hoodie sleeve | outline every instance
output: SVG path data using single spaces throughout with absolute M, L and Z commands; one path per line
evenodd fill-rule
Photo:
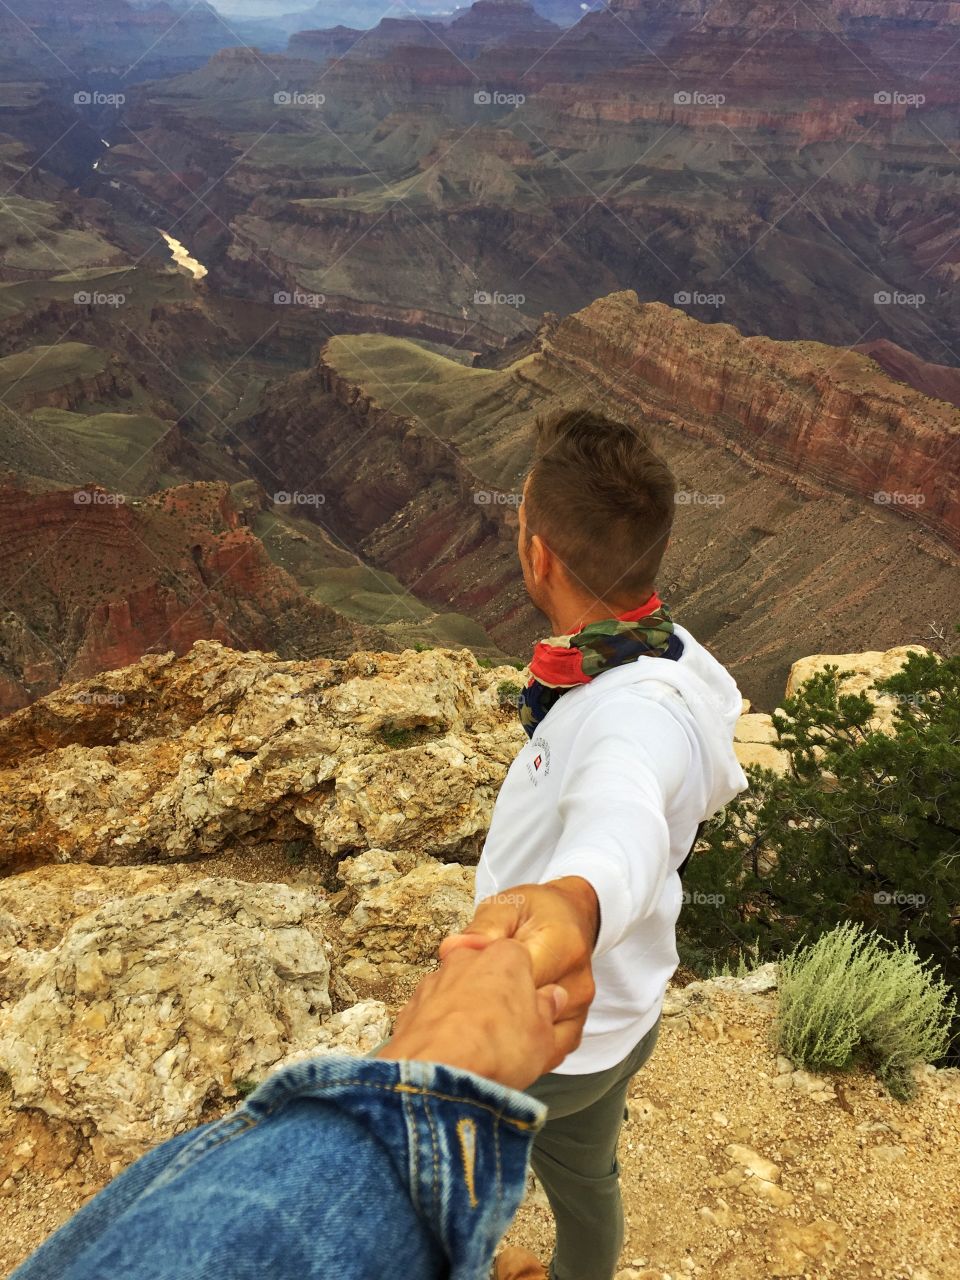
M 577 734 L 562 778 L 558 807 L 563 830 L 541 883 L 567 876 L 580 876 L 594 887 L 600 906 L 600 929 L 593 955 L 600 956 L 617 944 L 635 923 L 643 919 L 658 903 L 669 868 L 670 836 L 665 814 L 681 787 L 694 775 L 696 750 L 679 720 L 661 703 L 634 690 L 625 690 L 620 698 L 608 700 L 586 717 Z

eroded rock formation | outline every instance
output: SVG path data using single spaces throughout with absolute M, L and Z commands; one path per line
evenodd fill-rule
M 497 685 L 517 673 L 511 668 L 487 670 L 467 651 L 389 654 L 360 652 L 343 661 L 286 662 L 260 652 L 238 653 L 213 642 L 199 642 L 186 656 L 147 656 L 139 664 L 57 692 L 0 722 L 0 866 L 13 870 L 47 862 L 144 863 L 202 857 L 255 841 L 279 844 L 302 840 L 331 859 L 372 846 L 468 860 L 476 858 L 501 779 L 523 735 L 514 714 L 501 708 Z
M 315 1041 L 319 1024 L 330 1009 L 329 967 L 317 896 L 279 884 L 259 885 L 220 879 L 199 879 L 175 890 L 148 890 L 130 897 L 112 898 L 77 919 L 51 949 L 33 957 L 23 994 L 0 1021 L 0 1057 L 19 1106 L 37 1106 L 50 1116 L 92 1126 L 96 1149 L 105 1156 L 150 1145 L 159 1136 L 196 1124 L 207 1098 L 236 1093 L 236 1082 L 261 1073 L 285 1054 Z
M 697 317 L 729 320 L 745 331 L 850 343 L 884 337 L 937 361 L 951 341 L 950 288 L 957 274 L 955 81 L 960 58 L 956 6 L 819 0 L 794 6 L 751 0 L 628 1 L 590 12 L 562 35 L 524 4 L 493 5 L 484 0 L 444 27 L 386 18 L 374 31 L 308 31 L 291 42 L 290 57 L 226 50 L 193 75 L 132 95 L 123 115 L 133 133 L 102 162 L 125 204 L 147 206 L 183 225 L 210 260 L 212 280 L 266 299 L 276 286 L 324 296 L 324 312 L 338 332 L 360 326 L 477 349 L 532 331 L 542 311 L 572 309 L 624 286 L 664 301 L 686 292 Z M 290 136 L 294 162 L 272 144 L 243 150 L 253 111 L 258 127 Z M 922 304 L 877 307 L 877 292 L 924 296 Z M 192 197 L 210 171 L 225 175 L 205 200 L 201 211 Z M 497 293 L 523 296 L 517 304 L 489 305 Z M 278 85 L 291 97 L 279 113 L 272 99 Z
M 530 457 L 535 418 L 564 408 L 599 405 L 611 415 L 643 426 L 675 470 L 680 490 L 674 532 L 661 575 L 661 588 L 680 621 L 717 649 L 755 701 L 769 710 L 780 695 L 789 665 L 806 653 L 882 648 L 924 640 L 929 624 L 960 611 L 956 550 L 960 536 L 960 416 L 954 408 L 889 378 L 868 356 L 815 343 L 784 343 L 742 336 L 732 326 L 700 323 L 683 312 L 621 292 L 543 327 L 533 350 L 497 368 L 466 368 L 406 342 L 370 336 L 332 339 L 315 368 L 276 386 L 269 405 L 246 426 L 251 466 L 305 488 L 322 482 L 332 498 L 323 511 L 339 537 L 440 608 L 456 607 L 481 622 L 506 652 L 524 656 L 542 625 L 526 599 L 516 561 L 516 503 Z M 909 619 L 888 603 L 909 579 L 913 604 Z
M 876 709 L 872 722 L 873 727 L 881 731 L 889 730 L 893 723 L 896 700 L 889 694 L 878 692 L 876 685 L 901 670 L 911 653 L 928 652 L 922 645 L 896 647 L 887 651 L 837 655 L 814 655 L 803 658 L 793 664 L 786 683 L 785 697 L 793 697 L 808 680 L 828 667 L 836 668 L 840 693 L 846 695 L 863 694 L 870 698 Z M 789 754 L 778 746 L 778 734 L 771 714 L 753 712 L 747 703 L 736 727 L 735 749 L 742 766 L 755 765 L 782 773 L 789 769 Z
M 444 864 L 432 859 L 374 849 L 340 862 L 337 872 L 346 889 L 338 904 L 341 911 L 353 901 L 340 930 L 345 943 L 343 972 L 348 979 L 374 981 L 379 977 L 390 977 L 413 973 L 431 963 L 443 938 L 465 926 L 473 915 L 474 889 L 474 870 L 456 863 Z
M 10 1253 L 11 1266 L 52 1226 L 153 1143 L 222 1114 L 279 1064 L 329 1052 L 370 1053 L 389 1035 L 392 1015 L 434 960 L 442 936 L 461 927 L 472 911 L 473 869 L 466 864 L 486 828 L 495 786 L 523 738 L 502 686 L 518 675 L 512 668 L 485 670 L 467 652 L 358 653 L 345 662 L 292 663 L 201 642 L 188 656 L 154 658 L 42 699 L 0 724 L 0 808 L 7 868 L 33 867 L 0 879 L 0 1067 L 9 1082 L 9 1106 L 0 1113 L 0 1196 L 14 1196 L 17 1224 L 34 1223 Z M 770 1046 L 777 967 L 767 964 L 746 979 L 718 978 L 669 991 L 657 1054 L 631 1091 L 623 1157 L 628 1194 L 650 1196 L 644 1127 L 675 1134 L 682 1151 L 654 1143 L 668 1209 L 676 1203 L 676 1168 L 695 1152 L 703 1176 L 683 1181 L 690 1248 L 719 1277 L 730 1230 L 739 1228 L 771 1275 L 793 1275 L 804 1259 L 859 1256 L 851 1215 L 875 1225 L 885 1212 L 875 1194 L 950 1199 L 937 1170 L 949 1169 L 958 1073 L 925 1068 L 911 1109 L 879 1096 L 874 1079 L 858 1072 L 838 1081 L 798 1069 Z M 850 688 L 865 688 L 904 659 L 903 652 L 809 658 L 793 672 L 793 685 L 830 660 L 847 669 Z M 253 879 L 220 873 L 241 852 Z M 662 1119 L 699 1116 L 687 1131 Z M 267 858 L 275 879 L 261 882 Z M 90 865 L 120 859 L 142 865 Z M 922 1257 L 935 1262 L 937 1239 Z
M 589 380 L 614 389 L 643 415 L 675 415 L 672 425 L 740 452 L 751 462 L 773 465 L 784 478 L 844 489 L 875 501 L 878 493 L 960 549 L 960 413 L 893 380 L 858 353 L 839 351 L 819 343 L 785 343 L 743 336 L 730 325 L 702 325 L 679 310 L 655 303 L 639 305 L 635 293 L 622 293 L 605 298 L 563 321 L 544 347 L 544 357 L 578 369 Z

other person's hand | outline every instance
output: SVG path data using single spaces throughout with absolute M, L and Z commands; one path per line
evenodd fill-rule
M 517 886 L 481 902 L 471 923 L 462 933 L 448 937 L 441 943 L 440 954 L 444 966 L 462 949 L 483 949 L 499 939 L 513 939 L 523 944 L 531 957 L 535 985 L 559 984 L 567 993 L 567 1002 L 555 1033 L 565 1056 L 579 1045 L 584 1023 L 595 992 L 591 960 L 599 929 L 599 907 L 594 889 L 581 877 L 565 877 L 543 885 L 531 884 Z
M 533 978 L 533 966 L 527 949 L 517 941 L 500 940 L 481 950 L 462 948 L 439 968 L 425 977 L 397 1019 L 392 1039 L 375 1056 L 387 1059 L 422 1059 L 465 1069 L 520 1090 L 562 1061 L 566 1052 L 559 1043 L 555 1027 L 567 1001 L 565 990 L 549 984 L 537 991 Z

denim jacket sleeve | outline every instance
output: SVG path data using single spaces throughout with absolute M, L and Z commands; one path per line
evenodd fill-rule
M 300 1061 L 279 1069 L 229 1115 L 161 1144 L 123 1172 L 26 1260 L 10 1280 L 259 1280 L 320 1280 L 384 1280 L 393 1275 L 420 1279 L 485 1280 L 496 1248 L 523 1196 L 530 1147 L 547 1110 L 532 1098 L 472 1074 L 436 1064 L 329 1055 Z

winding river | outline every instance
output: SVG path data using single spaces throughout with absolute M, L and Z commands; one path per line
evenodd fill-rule
M 165 231 L 159 230 L 171 251 L 175 262 L 178 266 L 190 272 L 197 281 L 208 275 L 208 269 L 188 252 L 185 246 Z

